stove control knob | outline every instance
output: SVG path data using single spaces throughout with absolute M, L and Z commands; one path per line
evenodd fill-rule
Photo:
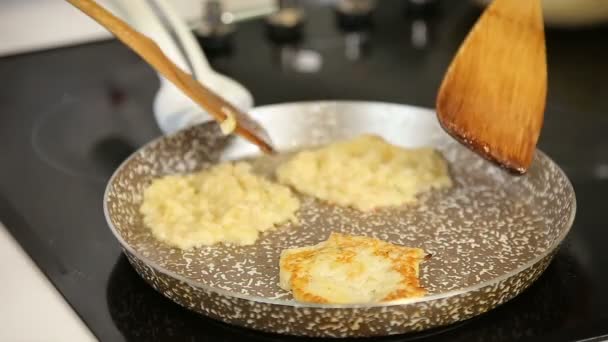
M 413 17 L 426 17 L 434 15 L 438 11 L 439 0 L 408 0 L 406 4 L 405 11 L 406 15 Z
M 304 34 L 302 33 L 305 20 L 305 13 L 295 0 L 289 1 L 283 0 L 278 2 L 278 10 L 274 13 L 270 14 L 266 19 L 267 34 L 271 40 L 279 44 L 294 44 L 300 42 Z
M 233 14 L 224 11 L 221 1 L 215 0 L 210 0 L 205 2 L 203 18 L 200 24 L 194 29 L 194 33 L 205 52 L 211 54 L 225 52 L 231 49 L 232 38 L 235 31 L 235 26 L 233 23 Z
M 340 0 L 336 5 L 335 10 L 338 27 L 344 31 L 349 32 L 362 31 L 369 30 L 372 24 L 372 15 L 376 5 L 376 1 L 372 0 Z

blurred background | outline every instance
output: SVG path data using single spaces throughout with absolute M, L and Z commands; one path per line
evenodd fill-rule
M 100 340 L 166 340 L 279 341 L 283 338 L 246 331 L 204 319 L 174 305 L 143 283 L 130 267 L 106 225 L 101 208 L 104 187 L 112 172 L 128 155 L 153 138 L 209 118 L 99 26 L 65 2 L 54 0 L 1 0 L 0 9 L 0 231 L 11 233 L 0 239 L 0 252 L 16 246 L 28 254 L 0 255 L 1 286 L 0 303 L 0 319 L 47 325 L 60 336 L 68 329 L 53 320 L 59 313 L 38 305 L 41 291 L 54 291 L 75 320 Z M 182 67 L 243 109 L 272 103 L 332 99 L 384 101 L 431 108 L 444 73 L 454 53 L 482 11 L 487 0 L 308 0 L 294 1 L 246 0 L 203 1 L 199 0 L 105 0 L 99 2 L 152 38 Z M 449 341 L 600 340 L 608 334 L 608 273 L 607 233 L 608 173 L 608 0 L 544 0 L 549 80 L 548 102 L 539 146 L 563 168 L 575 186 L 579 208 L 573 230 L 544 276 L 521 296 L 482 317 L 448 329 L 390 340 L 424 339 L 428 337 Z M 48 288 L 26 286 L 35 282 L 12 258 L 31 258 L 38 278 L 52 285 Z M 0 337 L 20 335 L 2 327 Z
M 106 31 L 80 15 L 65 2 L 53 0 L 3 0 L 0 6 L 0 55 L 6 55 L 43 49 L 108 38 Z M 543 0 L 547 25 L 555 27 L 578 27 L 598 24 L 608 20 L 608 2 L 601 0 Z M 224 0 L 219 2 L 225 12 L 233 14 L 239 20 L 269 13 L 281 5 L 278 1 L 268 0 Z M 192 27 L 196 26 L 201 20 L 205 14 L 208 1 L 202 0 L 175 0 L 170 3 L 180 17 Z M 99 3 L 114 9 L 120 6 L 120 0 L 100 0 Z M 490 0 L 470 0 L 480 5 L 485 5 Z M 412 3 L 431 3 L 436 1 L 420 0 Z M 316 1 L 323 3 L 330 3 L 333 1 Z M 311 0 L 303 2 L 316 2 Z M 283 6 L 288 5 L 284 2 Z

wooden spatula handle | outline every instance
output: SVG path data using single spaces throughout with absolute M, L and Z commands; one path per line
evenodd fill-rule
M 208 112 L 216 121 L 221 122 L 227 119 L 229 113 L 235 116 L 237 123 L 236 132 L 257 145 L 265 152 L 273 152 L 269 141 L 259 135 L 263 132 L 260 127 L 228 102 L 200 83 L 194 80 L 192 76 L 181 69 L 170 60 L 153 40 L 131 28 L 128 24 L 115 16 L 92 0 L 66 0 L 103 26 L 129 47 L 162 75 L 180 89 L 190 98 Z

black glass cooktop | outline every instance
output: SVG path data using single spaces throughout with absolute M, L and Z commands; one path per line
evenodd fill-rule
M 158 85 L 156 75 L 134 55 L 115 41 L 111 41 L 0 59 L 0 218 L 99 339 L 106 341 L 275 341 L 302 339 L 260 333 L 219 323 L 182 309 L 148 287 L 131 268 L 103 220 L 102 197 L 106 181 L 115 167 L 133 150 L 160 134 L 152 116 L 152 100 Z M 608 135 L 608 27 L 582 30 L 548 30 L 549 98 L 540 146 L 567 172 L 576 189 L 579 207 L 574 228 L 546 273 L 521 296 L 478 318 L 438 330 L 417 334 L 374 339 L 380 341 L 506 341 L 521 340 L 564 341 L 601 340 L 608 330 Z M 253 92 L 257 105 L 291 101 L 327 99 L 353 99 L 386 101 L 432 107 L 437 88 L 448 62 L 480 11 L 465 1 L 442 1 L 438 11 L 404 11 L 406 1 L 383 0 L 374 14 L 372 31 L 365 33 L 344 32 L 337 26 L 332 8 L 319 5 L 310 8 L 299 46 L 279 46 L 267 39 L 262 19 L 239 23 L 230 54 L 214 53 L 212 63 L 216 69 L 240 81 Z

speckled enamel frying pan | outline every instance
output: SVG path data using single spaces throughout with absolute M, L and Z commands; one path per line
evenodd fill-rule
M 241 247 L 218 245 L 185 252 L 156 241 L 142 222 L 138 209 L 143 189 L 155 176 L 199 170 L 220 161 L 254 156 L 258 153 L 255 147 L 237 138 L 223 137 L 215 123 L 203 124 L 154 141 L 143 147 L 121 165 L 109 182 L 104 200 L 104 209 L 109 225 L 136 271 L 159 292 L 184 307 L 232 324 L 270 332 L 311 336 L 376 336 L 418 331 L 460 321 L 483 313 L 513 298 L 535 281 L 545 269 L 573 223 L 576 204 L 573 188 L 562 171 L 543 152 L 537 152 L 533 165 L 526 176 L 512 176 L 483 160 L 455 142 L 442 131 L 432 111 L 403 105 L 361 102 L 312 102 L 275 105 L 258 108 L 252 114 L 267 130 L 279 150 L 288 150 L 321 144 L 366 133 L 379 134 L 392 143 L 408 147 L 433 146 L 442 151 L 449 162 L 455 185 L 452 189 L 428 194 L 419 205 L 368 213 L 327 205 L 305 198 L 299 214 L 300 224 L 280 228 L 264 235 L 252 246 Z M 278 262 L 281 249 L 314 244 L 326 239 L 331 231 L 371 236 L 406 246 L 420 247 L 434 255 L 421 266 L 422 285 L 429 291 L 427 297 L 373 305 L 319 305 L 299 303 L 278 286 Z M 257 163 L 258 172 L 270 174 L 277 161 L 273 160 Z

